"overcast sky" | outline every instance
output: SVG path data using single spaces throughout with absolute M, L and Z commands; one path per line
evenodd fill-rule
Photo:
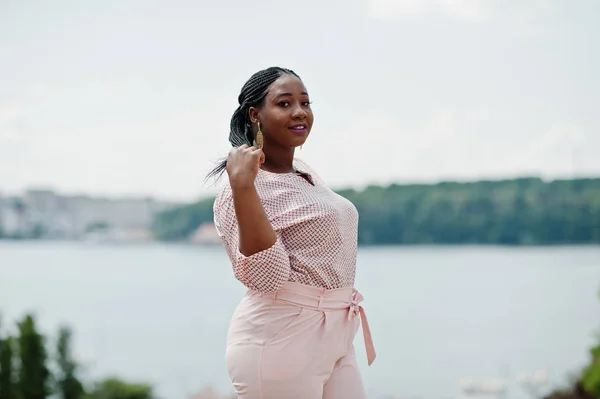
M 533 175 L 549 178 L 600 175 L 600 4 L 595 0 L 386 0 L 224 1 L 77 1 L 29 2 L 0 0 L 0 192 L 17 193 L 28 187 L 49 187 L 67 194 L 83 193 L 114 196 L 151 195 L 167 199 L 188 200 L 213 193 L 213 188 L 203 186 L 203 179 L 214 161 L 228 152 L 228 126 L 242 84 L 256 71 L 275 64 L 293 69 L 302 77 L 312 98 L 315 122 L 311 136 L 298 155 L 314 166 L 333 188 L 414 181 L 463 180 Z

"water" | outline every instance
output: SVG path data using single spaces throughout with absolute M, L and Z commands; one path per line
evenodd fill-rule
M 457 381 L 464 377 L 501 377 L 509 382 L 509 398 L 527 397 L 516 383 L 519 373 L 544 369 L 553 385 L 561 384 L 588 361 L 588 349 L 594 341 L 594 333 L 600 329 L 600 247 L 503 248 L 499 247 L 390 247 L 386 248 L 360 248 L 357 285 L 366 299 L 364 303 L 379 356 L 373 366 L 367 367 L 361 334 L 356 341 L 358 357 L 370 397 L 435 398 L 462 397 Z M 231 392 L 223 357 L 226 332 L 231 314 L 245 290 L 233 277 L 223 249 L 172 245 L 105 246 L 65 243 L 4 243 L 0 244 L 0 310 L 4 315 L 5 326 L 28 311 L 36 312 L 42 329 L 53 338 L 60 323 L 66 323 L 74 328 L 76 353 L 88 364 L 87 379 L 113 374 L 129 379 L 154 382 L 161 397 L 172 399 L 185 398 L 209 384 L 224 392 Z

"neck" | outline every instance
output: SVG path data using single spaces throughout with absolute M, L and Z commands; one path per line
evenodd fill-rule
M 265 154 L 265 161 L 261 166 L 264 170 L 275 173 L 287 173 L 294 172 L 293 162 L 295 150 L 294 148 L 270 147 L 265 143 L 263 150 Z

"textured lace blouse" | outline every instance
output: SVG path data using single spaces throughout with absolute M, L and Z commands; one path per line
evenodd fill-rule
M 304 173 L 312 182 L 295 173 L 273 173 L 259 169 L 255 184 L 260 199 L 277 237 L 276 242 L 269 248 L 247 257 L 238 250 L 238 226 L 233 201 L 231 188 L 227 179 L 225 185 L 218 191 L 214 205 L 214 219 L 217 232 L 231 261 L 235 277 L 250 289 L 266 293 L 279 289 L 286 281 L 290 281 L 330 289 L 354 286 L 357 248 L 358 214 L 353 204 L 327 187 L 318 175 L 303 161 L 295 158 L 294 165 L 297 171 Z

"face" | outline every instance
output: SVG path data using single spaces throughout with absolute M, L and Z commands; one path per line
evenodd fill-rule
M 292 148 L 302 145 L 306 140 L 311 130 L 313 122 L 313 116 L 307 91 L 301 80 L 294 75 L 284 74 L 270 86 L 262 106 L 258 108 L 250 107 L 249 114 L 253 124 L 260 122 L 265 148 L 277 146 L 281 147 Z

